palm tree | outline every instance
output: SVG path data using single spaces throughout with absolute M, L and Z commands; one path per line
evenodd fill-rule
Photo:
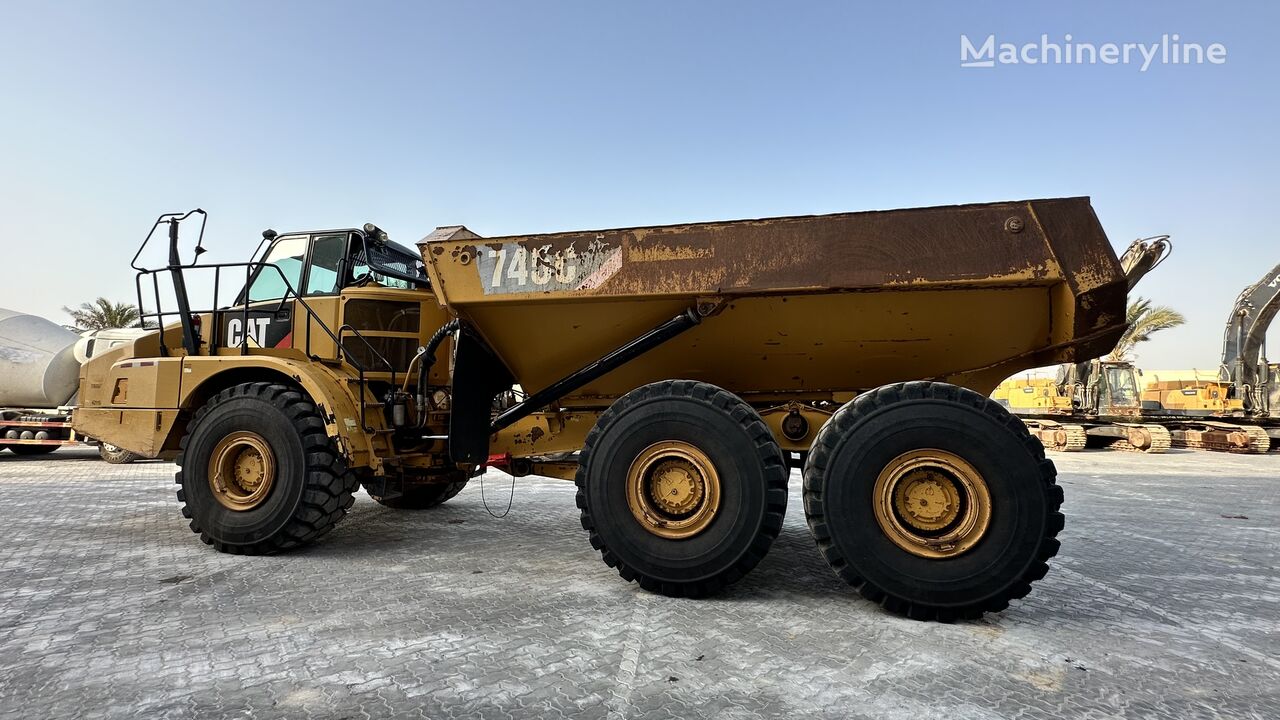
M 1153 306 L 1150 300 L 1136 296 L 1130 303 L 1127 310 L 1128 327 L 1109 356 L 1112 361 L 1125 361 L 1130 360 L 1136 344 L 1149 340 L 1154 333 L 1158 331 L 1179 326 L 1185 324 L 1185 317 L 1177 311 L 1167 306 Z
M 100 296 L 93 302 L 82 303 L 78 308 L 63 307 L 64 311 L 72 317 L 75 327 L 80 331 L 109 329 L 114 328 L 137 327 L 140 315 L 136 306 L 126 303 L 114 303 Z

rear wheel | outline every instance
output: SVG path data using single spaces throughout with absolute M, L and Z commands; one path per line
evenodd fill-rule
M 107 443 L 99 443 L 98 448 L 100 457 L 105 461 L 112 464 L 128 464 L 140 459 L 140 455 Z
M 220 551 L 241 554 L 266 554 L 306 544 L 321 537 L 344 518 L 358 484 L 328 436 L 316 406 L 298 390 L 281 384 L 251 383 L 235 386 L 216 395 L 196 413 L 181 444 L 176 481 L 181 487 L 177 494 L 193 532 Z
M 1055 537 L 1063 526 L 1061 489 L 1055 485 L 1056 470 L 1022 422 L 994 402 L 967 389 L 941 383 L 913 382 L 886 386 L 864 394 L 838 411 L 819 432 L 804 472 L 804 503 L 809 526 L 825 559 L 835 571 L 865 597 L 895 612 L 919 619 L 953 620 L 1004 609 L 1010 600 L 1026 596 L 1032 582 L 1043 577 L 1059 545 Z
M 788 464 L 767 426 L 753 408 L 729 392 L 707 384 L 690 381 L 666 381 L 643 386 L 618 399 L 599 419 L 587 438 L 579 458 L 577 504 L 592 545 L 624 579 L 637 581 L 644 589 L 674 596 L 706 596 L 741 578 L 761 560 L 780 531 L 787 500 Z

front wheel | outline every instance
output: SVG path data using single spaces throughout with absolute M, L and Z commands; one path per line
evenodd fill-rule
M 741 399 L 718 387 L 691 381 L 666 381 L 643 386 L 621 397 L 602 415 L 588 435 L 578 461 L 576 502 L 592 545 L 624 579 L 637 581 L 644 589 L 672 596 L 706 596 L 741 578 L 762 559 L 780 530 L 786 507 L 788 471 L 785 458 L 761 417 Z
M 836 573 L 866 597 L 892 611 L 919 619 L 952 620 L 1004 609 L 1010 600 L 1026 596 L 1032 583 L 1047 574 L 1047 562 L 1058 550 L 1057 534 L 1063 527 L 1061 488 L 1055 484 L 1056 469 L 1022 422 L 991 400 L 969 390 L 941 383 L 912 382 L 885 386 L 861 395 L 832 415 L 816 439 L 804 471 L 804 505 L 809 526 L 823 556 Z
M 310 543 L 330 531 L 346 514 L 358 484 L 329 437 L 316 405 L 296 389 L 280 384 L 260 382 L 234 386 L 214 396 L 193 418 L 182 441 L 175 482 L 181 486 L 177 494 L 192 531 L 219 551 L 240 554 L 267 554 Z

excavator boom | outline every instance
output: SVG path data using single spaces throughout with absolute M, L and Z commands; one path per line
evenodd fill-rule
M 1246 412 L 1265 415 L 1269 410 L 1268 394 L 1269 366 L 1264 355 L 1267 330 L 1280 309 L 1280 265 L 1276 265 L 1260 280 L 1243 291 L 1234 304 L 1225 329 L 1220 377 L 1223 381 L 1231 383 L 1237 395 L 1244 403 Z

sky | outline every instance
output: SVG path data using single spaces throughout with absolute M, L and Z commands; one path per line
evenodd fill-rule
M 1172 234 L 1175 252 L 1136 292 L 1186 314 L 1188 323 L 1138 347 L 1143 368 L 1216 368 L 1226 317 L 1238 292 L 1280 261 L 1274 218 L 1280 162 L 1280 57 L 1271 35 L 1280 24 L 1280 4 L 1265 2 L 1050 3 L 1046 2 L 508 2 L 51 2 L 0 0 L 0 229 L 8 261 L 0 267 L 0 306 L 67 322 L 59 308 L 95 298 L 134 299 L 130 258 L 158 213 L 200 207 L 209 212 L 206 260 L 245 261 L 268 226 L 280 231 L 375 224 L 409 244 L 439 225 L 464 224 L 482 236 L 1066 196 L 1087 195 L 1118 251 L 1137 237 Z M 1226 63 L 1196 65 L 1012 65 L 960 68 L 961 39 L 1030 42 L 1151 43 L 1176 32 L 1182 41 L 1225 46 Z

